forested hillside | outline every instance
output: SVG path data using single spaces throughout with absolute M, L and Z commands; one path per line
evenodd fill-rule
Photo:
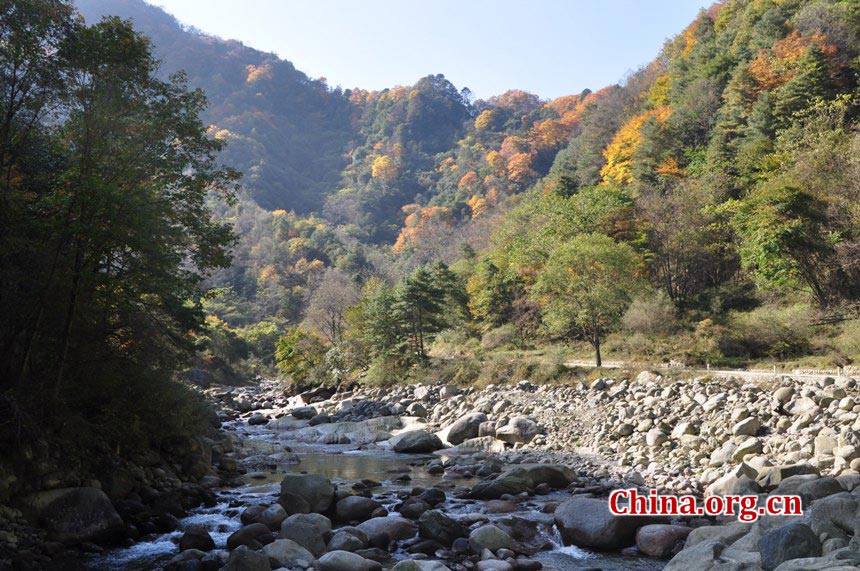
M 106 14 L 132 20 L 135 28 L 153 41 L 153 55 L 161 62 L 159 73 L 164 77 L 181 70 L 187 74 L 189 84 L 205 91 L 210 105 L 202 115 L 216 137 L 230 142 L 223 154 L 224 160 L 245 174 L 243 183 L 259 204 L 269 209 L 284 208 L 305 212 L 319 209 L 326 195 L 337 187 L 343 165 L 343 154 L 352 135 L 352 110 L 347 96 L 339 90 L 330 90 L 324 81 L 309 78 L 290 63 L 232 40 L 222 40 L 183 29 L 177 21 L 161 9 L 139 0 L 79 0 L 75 4 L 87 21 L 96 22 Z
M 205 89 L 213 103 L 205 115 L 214 136 L 229 143 L 223 159 L 244 171 L 245 194 L 237 206 L 215 205 L 220 216 L 234 224 L 239 236 L 233 265 L 208 280 L 209 334 L 198 339 L 202 366 L 231 375 L 270 370 L 275 363 L 294 381 L 397 376 L 435 356 L 459 355 L 447 374 L 473 380 L 486 362 L 559 346 L 567 356 L 609 351 L 615 357 L 653 362 L 752 364 L 763 360 L 803 366 L 851 365 L 860 355 L 855 339 L 858 275 L 858 54 L 860 7 L 855 2 L 828 0 L 717 2 L 665 45 L 659 57 L 618 84 L 548 101 L 517 89 L 482 101 L 438 75 L 378 92 L 336 88 L 309 79 L 276 56 L 184 29 L 162 11 L 138 2 L 79 2 L 87 15 L 116 11 L 151 36 L 166 70 L 186 69 L 191 84 Z

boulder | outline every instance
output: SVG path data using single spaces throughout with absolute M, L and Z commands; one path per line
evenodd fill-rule
M 287 517 L 286 510 L 281 505 L 276 503 L 268 507 L 261 512 L 259 514 L 256 519 L 257 522 L 262 523 L 274 531 L 278 530 L 283 522 Z
M 502 475 L 492 480 L 480 482 L 473 487 L 470 494 L 472 498 L 485 500 L 498 499 L 505 494 L 516 495 L 526 491 L 531 487 L 531 481 L 527 478 L 510 475 Z
M 409 539 L 415 536 L 418 530 L 418 526 L 414 522 L 402 517 L 393 516 L 391 517 L 377 517 L 366 521 L 357 526 L 357 529 L 365 533 L 369 537 L 378 536 L 385 533 L 390 539 L 395 541 Z
M 201 525 L 190 525 L 180 538 L 179 546 L 180 552 L 192 549 L 206 552 L 215 549 L 215 543 L 207 529 Z
M 657 524 L 650 524 L 640 528 L 636 533 L 635 539 L 637 548 L 643 553 L 650 556 L 661 558 L 666 557 L 672 553 L 677 543 L 685 540 L 688 535 L 692 532 L 692 528 L 679 525 Z
M 370 498 L 359 496 L 348 496 L 336 502 L 335 515 L 336 520 L 343 522 L 364 521 L 370 518 L 374 511 L 383 506 L 380 503 Z
M 290 540 L 308 551 L 317 557 L 326 552 L 326 542 L 327 536 L 330 531 L 323 531 L 312 523 L 292 520 L 292 523 L 289 518 L 282 524 L 279 536 L 281 538 Z
M 314 407 L 310 406 L 302 406 L 304 407 L 299 407 L 292 410 L 291 413 L 294 418 L 301 420 L 308 420 L 312 418 L 317 415 L 317 411 Z
M 766 532 L 758 541 L 758 548 L 761 555 L 761 565 L 767 571 L 772 571 L 788 560 L 813 557 L 820 557 L 822 553 L 822 545 L 816 533 L 808 526 L 802 523 L 796 522 Z
M 290 568 L 295 566 L 304 567 L 309 567 L 315 559 L 314 555 L 309 551 L 290 539 L 278 539 L 263 547 L 262 552 L 268 557 L 278 562 L 281 567 L 286 567 Z
M 478 437 L 479 433 L 480 424 L 488 419 L 485 413 L 473 413 L 464 416 L 456 421 L 448 428 L 447 437 L 448 442 L 454 445 L 458 445 L 467 440 Z
M 267 536 L 271 538 L 271 530 L 265 525 L 261 523 L 254 523 L 243 527 L 230 535 L 226 541 L 228 549 L 235 549 L 241 546 L 246 546 L 253 550 L 260 549 L 264 543 L 263 539 Z
M 52 539 L 67 544 L 78 544 L 86 542 L 109 542 L 117 539 L 125 532 L 123 521 L 106 494 L 96 487 L 74 487 L 50 490 L 36 493 L 26 497 L 22 503 L 22 511 L 31 522 L 45 529 Z
M 262 553 L 251 550 L 244 546 L 241 546 L 231 552 L 226 564 L 220 571 L 271 571 L 272 568 L 268 557 Z
M 337 531 L 329 541 L 327 547 L 328 551 L 345 551 L 354 552 L 364 548 L 367 544 L 354 534 L 342 531 Z
M 685 548 L 673 558 L 662 571 L 761 571 L 760 558 L 758 553 L 739 550 L 726 545 L 717 539 L 710 539 L 701 542 L 692 547 Z
M 469 534 L 469 547 L 474 554 L 481 554 L 482 550 L 487 549 L 494 553 L 500 549 L 509 549 L 512 544 L 512 538 L 498 527 L 492 524 L 489 524 L 478 527 Z
M 563 465 L 543 464 L 538 464 L 534 465 L 516 466 L 506 470 L 500 477 L 512 477 L 521 478 L 530 482 L 530 487 L 534 488 L 541 484 L 545 484 L 552 488 L 559 489 L 564 488 L 569 485 L 574 481 L 575 475 L 571 469 Z
M 444 448 L 444 445 L 437 435 L 422 430 L 415 430 L 402 433 L 390 439 L 390 442 L 395 452 L 404 453 L 429 453 Z
M 451 571 L 444 563 L 438 561 L 413 560 L 408 560 L 397 563 L 392 569 L 392 571 Z
M 306 513 L 321 513 L 328 510 L 334 498 L 334 488 L 329 479 L 323 476 L 314 474 L 286 474 L 281 484 L 281 492 L 278 502 L 289 514 Z
M 381 565 L 378 562 L 366 559 L 357 554 L 346 551 L 332 551 L 319 558 L 318 565 L 319 571 L 376 571 L 381 569 Z
M 565 545 L 575 545 L 579 547 L 601 550 L 615 550 L 633 545 L 637 528 L 650 523 L 663 523 L 662 518 L 652 518 L 640 516 L 627 516 L 611 514 L 607 500 L 590 498 L 575 498 L 560 505 L 555 512 L 554 519 Z
M 760 421 L 754 417 L 749 417 L 735 424 L 732 429 L 733 436 L 755 436 L 761 427 Z
M 450 546 L 456 538 L 465 537 L 465 530 L 459 522 L 451 518 L 439 510 L 430 510 L 424 512 L 420 517 L 418 522 L 419 534 L 422 538 L 436 541 L 446 546 Z
M 496 438 L 510 444 L 523 443 L 530 443 L 540 432 L 540 428 L 533 420 L 520 416 L 511 418 L 507 425 L 497 429 L 495 435 Z

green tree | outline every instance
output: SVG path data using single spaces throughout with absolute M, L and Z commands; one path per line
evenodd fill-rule
M 2 378 L 47 384 L 55 398 L 67 389 L 73 393 L 91 377 L 93 364 L 137 363 L 146 370 L 169 370 L 180 356 L 177 349 L 190 347 L 185 332 L 203 325 L 198 286 L 207 271 L 228 265 L 232 232 L 228 225 L 213 220 L 205 200 L 218 194 L 230 201 L 235 173 L 220 166 L 215 157 L 224 144 L 209 138 L 199 116 L 207 104 L 202 92 L 188 90 L 179 75 L 168 81 L 159 80 L 149 43 L 126 23 L 113 18 L 88 27 L 69 21 L 76 29 L 60 47 L 66 80 L 62 123 L 43 128 L 43 137 L 51 137 L 42 153 L 17 164 L 18 184 L 27 191 L 10 197 L 23 221 L 12 229 L 22 234 L 10 238 L 11 256 L 20 265 L 9 272 L 22 280 L 4 284 L 0 297 L 4 319 L 2 338 L 12 354 L 3 362 L 13 373 Z
M 316 372 L 325 359 L 326 347 L 322 340 L 314 334 L 297 328 L 291 328 L 276 343 L 275 361 L 281 373 L 290 378 L 294 383 L 300 387 L 313 380 Z
M 442 317 L 445 307 L 446 290 L 439 284 L 438 276 L 426 268 L 422 267 L 403 279 L 394 290 L 394 302 L 390 310 L 400 323 L 407 339 L 410 353 L 420 360 L 426 359 L 426 345 L 433 336 L 445 327 L 445 321 Z
M 475 267 L 475 272 L 467 284 L 467 290 L 470 296 L 469 307 L 471 312 L 474 317 L 489 327 L 497 327 L 509 321 L 512 315 L 513 304 L 516 292 L 516 282 L 510 274 L 500 269 L 489 259 L 484 259 Z
M 822 307 L 826 307 L 830 301 L 826 286 L 828 261 L 833 251 L 825 228 L 826 204 L 796 185 L 773 183 L 759 186 L 744 200 L 735 204 L 736 210 L 732 223 L 740 238 L 739 251 L 744 268 L 754 272 L 761 283 L 768 287 L 784 287 L 802 283 L 809 287 L 816 302 Z
M 598 234 L 589 234 L 578 236 L 556 248 L 551 254 L 531 293 L 542 304 L 544 321 L 551 332 L 562 337 L 578 336 L 588 341 L 594 349 L 597 367 L 602 364 L 601 343 L 607 333 L 617 325 L 630 303 L 638 283 L 637 277 L 638 257 L 629 245 L 616 242 L 607 236 Z

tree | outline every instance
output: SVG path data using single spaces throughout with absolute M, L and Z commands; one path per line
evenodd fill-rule
M 476 265 L 475 272 L 467 283 L 467 291 L 469 295 L 469 309 L 474 317 L 490 327 L 497 327 L 507 322 L 512 317 L 512 307 L 515 297 L 515 281 L 509 273 L 500 269 L 489 259 L 485 259 Z
M 602 365 L 601 343 L 606 334 L 616 326 L 629 305 L 638 282 L 637 271 L 639 260 L 631 247 L 600 234 L 578 235 L 570 241 L 557 247 L 551 254 L 532 291 L 532 296 L 542 305 L 544 321 L 551 332 L 563 337 L 578 336 L 588 341 L 594 349 L 597 367 Z
M 312 290 L 305 315 L 305 321 L 323 336 L 331 345 L 337 345 L 342 342 L 346 325 L 345 316 L 348 308 L 358 303 L 360 298 L 355 282 L 345 273 L 337 269 L 329 269 L 323 276 Z
M 174 366 L 178 348 L 188 347 L 185 332 L 203 326 L 199 286 L 205 272 L 228 265 L 232 233 L 228 225 L 213 220 L 205 202 L 210 195 L 231 200 L 236 173 L 220 166 L 215 157 L 225 143 L 209 138 L 199 116 L 207 104 L 202 92 L 188 90 L 181 75 L 164 82 L 156 77 L 156 66 L 148 41 L 116 18 L 88 27 L 78 25 L 71 40 L 61 46 L 67 92 L 64 104 L 64 121 L 42 135 L 51 140 L 18 175 L 28 192 L 16 196 L 15 208 L 23 218 L 11 253 L 21 266 L 8 272 L 21 281 L 3 284 L 2 301 L 4 347 L 12 347 L 11 355 L 2 362 L 12 373 L 0 375 L 7 380 L 47 382 L 55 399 L 66 389 L 90 380 L 93 363 L 137 363 L 151 371 Z
M 825 308 L 831 300 L 825 286 L 828 273 L 828 262 L 833 253 L 824 226 L 826 220 L 824 203 L 799 187 L 791 184 L 777 183 L 765 184 L 755 189 L 751 195 L 736 205 L 737 209 L 732 224 L 741 238 L 739 251 L 744 267 L 753 271 L 762 284 L 768 287 L 779 287 L 790 286 L 798 281 L 808 286 L 816 303 Z
M 410 353 L 420 360 L 424 360 L 426 356 L 426 345 L 433 335 L 444 328 L 444 321 L 442 317 L 446 292 L 431 271 L 426 268 L 422 267 L 407 276 L 398 284 L 394 294 L 394 302 L 391 310 L 401 324 L 408 339 Z
M 327 349 L 321 339 L 314 334 L 297 328 L 288 330 L 277 342 L 275 357 L 278 368 L 281 372 L 299 386 L 302 386 L 310 380 L 313 380 L 314 373 L 324 360 Z

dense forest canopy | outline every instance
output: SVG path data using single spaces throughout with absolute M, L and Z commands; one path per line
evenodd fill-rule
M 223 372 L 240 362 L 262 371 L 274 365 L 276 339 L 280 355 L 297 355 L 283 344 L 301 344 L 314 366 L 297 375 L 282 361 L 282 371 L 293 377 L 357 376 L 426 361 L 437 336 L 485 346 L 488 337 L 522 348 L 582 342 L 598 352 L 606 339 L 619 356 L 652 360 L 737 363 L 817 355 L 818 362 L 846 365 L 860 356 L 849 341 L 860 284 L 858 265 L 858 60 L 860 5 L 836 0 L 729 0 L 714 4 L 664 47 L 658 58 L 618 84 L 550 100 L 517 90 L 479 101 L 438 74 L 379 92 L 328 87 L 322 80 L 311 80 L 274 56 L 186 29 L 159 10 L 140 2 L 80 1 L 84 13 L 120 12 L 153 38 L 167 70 L 186 68 L 193 85 L 204 88 L 214 102 L 205 115 L 215 136 L 230 143 L 223 157 L 245 171 L 245 196 L 236 207 L 217 206 L 222 219 L 232 221 L 239 235 L 233 267 L 218 272 L 208 283 L 215 291 L 206 304 L 214 328 L 201 347 Z M 290 168 L 295 180 L 266 168 Z M 606 288 L 597 287 L 606 271 Z

